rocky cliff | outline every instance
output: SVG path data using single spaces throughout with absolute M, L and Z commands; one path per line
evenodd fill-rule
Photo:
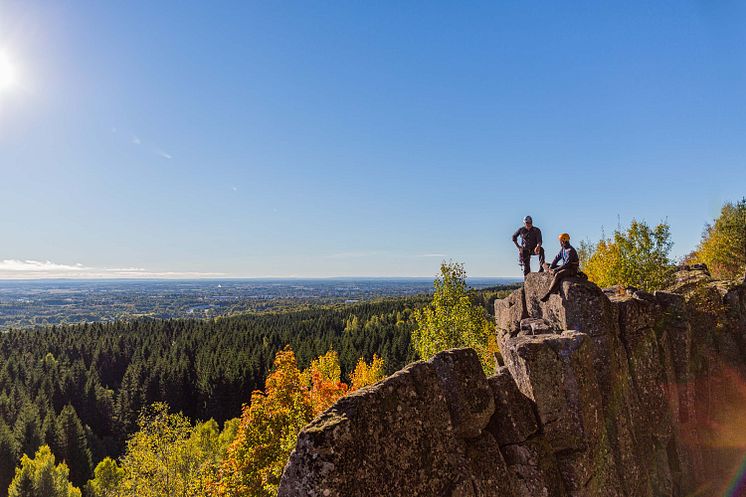
M 284 471 L 279 493 L 281 497 L 423 496 L 464 497 L 512 496 L 517 497 L 611 496 L 628 497 L 722 495 L 746 445 L 746 284 L 713 281 L 704 267 L 681 267 L 671 288 L 651 294 L 631 289 L 602 289 L 579 279 L 565 280 L 559 293 L 544 304 L 538 299 L 549 286 L 548 275 L 530 273 L 522 289 L 495 303 L 496 331 L 502 354 L 496 374 L 485 378 L 474 350 L 464 349 L 445 351 L 425 362 L 414 363 L 378 384 L 343 398 L 304 429 Z

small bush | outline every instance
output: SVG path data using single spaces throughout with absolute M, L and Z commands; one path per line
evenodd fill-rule
M 668 281 L 673 269 L 669 254 L 673 244 L 670 239 L 670 226 L 666 223 L 661 223 L 652 228 L 642 221 L 633 220 L 627 229 L 616 229 L 612 237 L 602 239 L 595 244 L 585 242 L 581 243 L 578 251 L 583 271 L 587 274 L 590 280 L 602 287 L 607 287 L 615 285 L 632 286 L 646 290 L 661 289 Z

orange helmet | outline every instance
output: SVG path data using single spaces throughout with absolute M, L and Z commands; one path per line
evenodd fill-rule
M 570 240 L 570 235 L 567 233 L 563 233 L 561 234 L 560 234 L 558 238 L 559 238 L 560 242 L 566 242 Z

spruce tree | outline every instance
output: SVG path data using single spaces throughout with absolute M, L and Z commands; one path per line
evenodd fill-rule
M 0 497 L 6 497 L 8 487 L 14 475 L 16 466 L 20 457 L 18 445 L 12 432 L 4 421 L 0 421 Z
M 70 474 L 73 484 L 80 487 L 92 476 L 92 462 L 91 453 L 83 426 L 73 406 L 68 404 L 61 411 L 56 422 L 56 435 L 57 455 L 60 460 L 65 461 L 70 468 Z
M 20 448 L 20 454 L 33 455 L 42 444 L 41 424 L 39 419 L 38 410 L 33 404 L 28 402 L 23 405 L 20 411 L 14 427 L 14 436 Z

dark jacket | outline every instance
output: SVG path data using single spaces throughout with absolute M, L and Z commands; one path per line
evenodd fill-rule
M 524 249 L 533 250 L 537 245 L 542 243 L 542 239 L 541 230 L 533 225 L 529 230 L 525 226 L 522 226 L 513 234 L 512 238 L 513 242 L 517 242 L 518 237 L 521 236 L 521 247 Z

